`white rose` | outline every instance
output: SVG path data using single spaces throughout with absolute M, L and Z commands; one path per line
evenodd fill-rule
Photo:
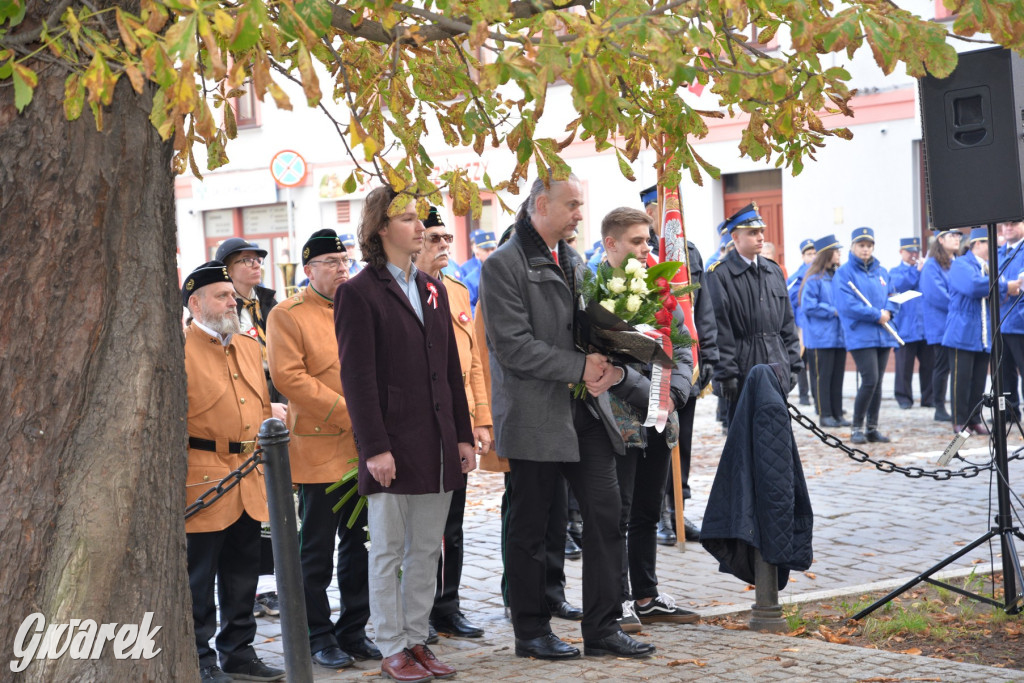
M 615 305 L 615 301 L 611 299 L 607 299 L 600 301 L 600 305 L 610 312 L 614 313 Z
M 626 302 L 626 308 L 630 313 L 634 313 L 638 311 L 642 303 L 641 297 L 635 294 L 631 294 L 633 295 L 628 296 Z
M 626 291 L 626 283 L 624 278 L 618 277 L 611 277 L 607 283 L 607 287 L 610 292 L 617 294 L 622 293 Z
M 646 280 L 647 274 L 647 269 L 641 265 L 633 276 L 641 280 Z
M 642 270 L 642 266 L 638 260 L 634 259 L 630 259 L 627 263 L 624 268 L 625 272 L 629 274 L 636 274 L 640 270 Z
M 644 295 L 648 293 L 648 289 L 647 288 L 644 280 L 639 278 L 634 278 L 630 283 L 629 287 L 630 291 L 636 294 L 640 295 Z

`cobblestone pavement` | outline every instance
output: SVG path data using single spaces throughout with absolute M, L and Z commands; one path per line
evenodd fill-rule
M 822 642 L 704 626 L 648 626 L 641 637 L 657 645 L 657 655 L 645 660 L 586 658 L 556 664 L 514 657 L 512 629 L 504 614 L 499 585 L 501 571 L 498 510 L 502 489 L 501 474 L 473 473 L 465 522 L 467 548 L 461 595 L 465 614 L 488 632 L 484 638 L 472 640 L 441 639 L 434 652 L 461 671 L 459 678 L 510 681 L 557 680 L 786 680 L 790 681 L 897 680 L 979 681 L 1024 680 L 1024 673 Z M 813 567 L 807 572 L 793 572 L 782 601 L 810 600 L 833 595 L 858 594 L 876 585 L 896 586 L 932 566 L 987 531 L 994 513 L 995 489 L 987 471 L 978 477 L 940 482 L 883 473 L 829 448 L 794 423 L 815 517 Z M 696 543 L 658 548 L 660 589 L 684 607 L 709 615 L 747 610 L 753 601 L 754 591 L 731 575 L 720 573 L 713 558 Z M 887 374 L 880 428 L 893 439 L 891 444 L 870 444 L 865 449 L 874 456 L 931 469 L 952 436 L 949 424 L 933 422 L 931 409 L 900 410 L 892 398 L 892 374 Z M 698 403 L 691 475 L 692 500 L 687 503 L 686 517 L 699 525 L 724 441 L 711 398 Z M 260 618 L 256 647 L 268 663 L 283 665 L 279 625 L 276 619 Z M 340 673 L 315 667 L 316 681 L 354 680 L 379 675 L 379 663 L 363 662 Z M 949 567 L 961 573 L 999 561 L 999 546 L 984 545 Z M 568 601 L 581 604 L 580 562 L 566 562 Z M 961 453 L 974 463 L 986 461 L 985 442 L 972 436 Z M 579 642 L 578 624 L 554 619 L 553 628 L 559 636 Z M 1021 461 L 1010 461 L 1010 488 L 1021 490 Z M 851 411 L 856 378 L 848 372 L 844 390 L 846 410 Z M 1019 435 L 1010 438 L 1010 450 L 1024 445 Z M 835 432 L 847 440 L 849 429 Z

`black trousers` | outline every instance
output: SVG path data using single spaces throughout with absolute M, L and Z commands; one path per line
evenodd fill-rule
M 815 348 L 806 350 L 808 368 L 813 389 L 815 410 L 820 417 L 830 417 L 840 420 L 842 413 L 842 391 L 845 372 L 846 352 L 845 348 Z
M 912 381 L 914 372 L 915 360 L 920 364 L 918 372 L 921 398 L 921 406 L 934 405 L 933 388 L 934 361 L 933 348 L 922 340 L 909 342 L 895 350 L 895 398 L 899 404 L 913 404 L 913 394 Z
M 434 619 L 451 615 L 460 610 L 459 590 L 464 558 L 464 542 L 463 523 L 466 501 L 466 487 L 452 491 L 451 502 L 443 533 L 441 553 L 438 560 L 438 566 L 434 605 L 429 618 Z
M 664 489 L 670 462 L 670 450 L 665 442 L 664 435 L 648 427 L 647 432 L 648 444 L 646 448 L 627 448 L 627 454 L 616 459 L 621 505 L 619 528 L 626 540 L 621 565 L 621 600 L 652 598 L 658 596 L 656 568 L 657 542 L 657 524 L 660 519 L 661 497 L 655 493 Z
M 565 594 L 564 554 L 567 534 L 566 495 L 567 485 L 563 477 L 559 476 L 563 485 L 556 487 L 549 505 L 549 515 L 545 538 L 545 598 L 548 605 L 557 605 L 566 601 Z M 507 574 L 507 525 L 509 501 L 508 495 L 509 473 L 505 473 L 505 490 L 501 502 L 501 541 L 503 572 L 500 585 L 504 606 L 509 606 Z
M 810 381 L 810 376 L 807 365 L 807 360 L 808 350 L 805 349 L 802 355 L 805 361 L 804 366 L 798 373 L 798 396 L 800 400 L 804 400 L 809 399 L 808 391 L 813 391 L 813 385 Z
M 1000 361 L 1000 369 L 1004 395 L 1006 395 L 1014 413 L 1019 416 L 1020 412 L 1020 402 L 1019 387 L 1021 379 L 1020 374 L 1024 367 L 1024 334 L 1004 334 L 1002 336 L 1002 357 Z
M 987 376 L 989 353 L 962 350 L 951 348 L 948 351 L 951 370 L 951 388 L 950 392 L 953 423 L 960 426 L 982 422 L 982 412 L 974 412 L 983 395 Z
M 934 362 L 932 389 L 934 404 L 937 411 L 941 410 L 945 412 L 947 383 L 950 374 L 949 349 L 939 344 L 932 344 L 931 346 Z
M 369 618 L 368 573 L 365 526 L 367 522 L 365 506 L 351 529 L 346 525 L 359 496 L 354 496 L 335 514 L 332 509 L 349 487 L 343 487 L 329 494 L 325 492 L 329 484 L 301 484 L 299 488 L 299 512 L 302 522 L 300 537 L 300 549 L 306 609 L 311 652 L 316 652 L 327 647 L 338 646 L 344 650 L 346 645 L 361 643 L 366 636 L 365 627 Z M 327 590 L 334 578 L 334 556 L 335 544 L 337 548 L 336 576 L 339 589 L 341 606 L 337 619 L 332 623 Z
M 849 351 L 854 359 L 860 378 L 860 385 L 855 399 L 853 417 L 853 429 L 860 429 L 866 424 L 868 429 L 877 428 L 882 394 L 882 377 L 886 367 L 890 351 L 890 347 L 871 347 Z
M 580 454 L 579 462 L 537 462 L 511 458 L 508 491 L 510 505 L 508 510 L 505 560 L 509 602 L 513 627 L 517 638 L 528 639 L 540 637 L 550 632 L 550 612 L 546 598 L 547 547 L 545 542 L 551 514 L 549 502 L 561 487 L 560 472 L 572 487 L 580 504 L 583 521 L 583 611 L 582 633 L 585 640 L 601 639 L 620 629 L 616 621 L 621 615 L 619 596 L 622 538 L 619 527 L 620 504 L 614 450 L 602 422 L 590 413 L 583 401 L 573 401 L 574 423 Z
M 218 651 L 221 667 L 228 668 L 242 666 L 257 656 L 252 644 L 257 631 L 253 607 L 259 575 L 260 543 L 260 523 L 243 512 L 240 518 L 222 531 L 186 534 L 187 548 L 187 561 L 196 644 L 200 668 L 218 664 Z M 210 647 L 210 640 L 215 634 L 217 622 L 216 605 L 219 603 L 221 628 L 216 638 L 216 651 Z M 215 578 L 217 587 L 217 604 L 214 598 Z

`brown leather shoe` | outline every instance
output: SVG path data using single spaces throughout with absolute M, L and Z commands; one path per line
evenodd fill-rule
M 389 678 L 400 683 L 420 683 L 432 680 L 434 677 L 429 670 L 420 664 L 409 648 L 382 660 L 381 669 L 382 676 Z
M 433 675 L 436 679 L 445 679 L 453 677 L 456 673 L 456 669 L 440 661 L 427 646 L 418 644 L 411 648 L 411 652 L 419 664 Z

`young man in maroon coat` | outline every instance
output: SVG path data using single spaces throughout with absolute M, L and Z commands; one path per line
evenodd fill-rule
M 367 195 L 359 231 L 360 247 L 367 266 L 355 277 L 338 287 L 335 297 L 335 320 L 343 385 L 359 456 L 359 492 L 368 497 L 370 608 L 377 644 L 383 655 L 382 674 L 396 681 L 420 681 L 453 676 L 456 670 L 438 660 L 426 645 L 441 539 L 453 489 L 465 487 L 464 475 L 476 467 L 472 430 L 447 295 L 443 284 L 414 267 L 413 258 L 422 249 L 424 228 L 411 199 L 398 214 L 388 217 L 388 209 L 397 194 L 389 187 L 379 188 Z

